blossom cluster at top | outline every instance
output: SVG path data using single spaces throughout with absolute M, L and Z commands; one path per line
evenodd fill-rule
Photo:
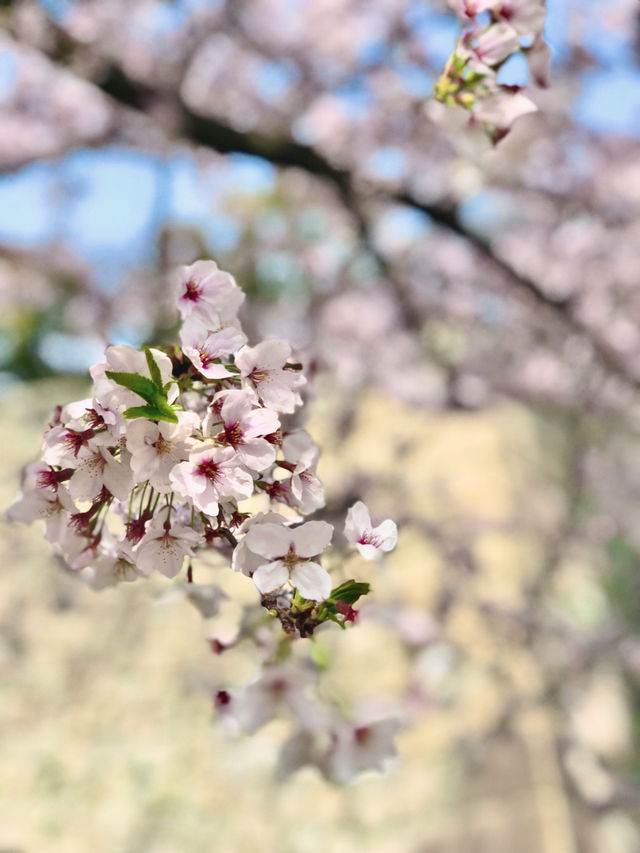
M 526 57 L 531 78 L 538 86 L 546 87 L 550 52 L 542 35 L 546 14 L 545 0 L 449 0 L 449 4 L 462 20 L 465 25 L 435 89 L 435 96 L 438 101 L 470 111 L 473 122 L 480 122 L 494 143 L 505 137 L 514 121 L 521 116 L 537 110 L 535 103 L 523 93 L 520 86 L 508 85 L 498 82 L 498 73 L 506 61 L 518 51 Z
M 41 461 L 26 467 L 21 498 L 8 510 L 9 518 L 19 521 L 46 520 L 46 536 L 66 565 L 98 588 L 160 572 L 173 579 L 183 568 L 200 551 L 213 548 L 228 556 L 233 569 L 252 578 L 264 601 L 289 633 L 308 636 L 322 621 L 353 622 L 353 604 L 369 587 L 351 580 L 333 590 L 330 575 L 322 564 L 322 555 L 332 542 L 334 530 L 328 522 L 302 518 L 324 505 L 323 487 L 316 473 L 319 451 L 306 430 L 286 427 L 282 419 L 302 405 L 301 390 L 306 382 L 299 364 L 292 361 L 290 344 L 282 340 L 266 340 L 250 347 L 237 316 L 245 296 L 232 277 L 210 261 L 199 261 L 180 270 L 175 300 L 181 317 L 180 347 L 135 349 L 125 344 L 107 347 L 105 361 L 92 367 L 93 397 L 59 407 L 44 435 Z M 348 511 L 344 536 L 368 559 L 393 548 L 397 538 L 395 523 L 388 521 L 374 528 L 365 505 L 359 502 Z M 246 501 L 261 494 L 260 511 L 249 511 Z

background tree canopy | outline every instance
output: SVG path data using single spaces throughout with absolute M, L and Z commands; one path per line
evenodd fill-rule
M 477 127 L 438 118 L 431 95 L 461 29 L 445 0 L 11 0 L 0 4 L 0 353 L 5 505 L 12 499 L 19 467 L 37 452 L 38 434 L 51 405 L 71 397 L 107 343 L 170 342 L 177 323 L 168 298 L 173 267 L 209 256 L 235 276 L 247 295 L 242 321 L 250 335 L 288 337 L 317 374 L 318 401 L 310 429 L 323 445 L 330 520 L 360 495 L 405 530 L 389 567 L 371 582 L 384 615 L 330 640 L 327 690 L 344 702 L 393 702 L 410 711 L 397 771 L 338 792 L 305 770 L 279 788 L 269 781 L 280 730 L 240 745 L 211 732 L 201 690 L 249 663 L 240 657 L 211 656 L 191 615 L 177 603 L 155 611 L 139 588 L 97 596 L 53 568 L 35 533 L 8 529 L 0 601 L 4 734 L 0 746 L 11 787 L 0 808 L 0 843 L 9 849 L 125 851 L 221 850 L 336 851 L 638 853 L 640 805 L 640 289 L 640 14 L 636 0 L 548 0 L 545 36 L 551 55 L 550 86 L 529 91 L 527 62 L 518 52 L 499 69 L 500 83 L 523 86 L 537 105 L 495 147 Z M 302 804 L 311 796 L 319 811 L 304 828 Z M 258 836 L 245 824 L 248 809 L 264 829 Z M 139 743 L 140 719 L 154 721 Z

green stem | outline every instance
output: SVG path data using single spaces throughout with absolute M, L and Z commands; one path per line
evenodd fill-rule
M 139 506 L 138 511 L 138 516 L 142 515 L 142 510 L 144 499 L 148 485 L 149 485 L 149 481 L 147 480 L 144 484 L 142 489 Z

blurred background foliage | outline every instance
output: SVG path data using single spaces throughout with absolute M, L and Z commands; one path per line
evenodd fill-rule
M 494 150 L 470 129 L 446 130 L 431 119 L 427 99 L 460 28 L 439 0 L 137 0 L 17 0 L 0 4 L 0 351 L 3 507 L 14 498 L 20 466 L 34 457 L 52 406 L 84 394 L 86 370 L 108 343 L 170 342 L 177 322 L 170 305 L 171 270 L 205 256 L 232 272 L 248 295 L 242 323 L 250 335 L 289 337 L 316 375 L 311 432 L 322 445 L 330 521 L 358 496 L 402 525 L 401 543 L 387 565 L 374 571 L 358 562 L 337 569 L 372 581 L 376 597 L 356 630 L 322 638 L 329 664 L 321 688 L 345 706 L 396 709 L 410 722 L 399 738 L 401 761 L 387 776 L 368 776 L 344 788 L 331 787 L 309 770 L 278 782 L 277 753 L 287 729 L 280 721 L 252 738 L 232 740 L 211 723 L 210 693 L 220 681 L 246 678 L 253 669 L 247 649 L 212 655 L 195 612 L 157 583 L 158 601 L 136 585 L 96 595 L 59 569 L 36 531 L 3 526 L 4 571 L 0 579 L 0 755 L 0 850 L 140 852 L 211 851 L 426 853 L 638 853 L 640 849 L 640 456 L 638 450 L 640 367 L 640 154 L 639 17 L 636 0 L 548 0 L 546 35 L 552 54 L 552 86 L 534 94 L 541 112 L 524 117 Z M 517 57 L 501 70 L 502 82 L 526 85 L 526 69 Z M 215 578 L 241 596 L 235 576 Z

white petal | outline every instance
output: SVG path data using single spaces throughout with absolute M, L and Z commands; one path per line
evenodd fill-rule
M 253 349 L 258 359 L 259 366 L 264 369 L 273 369 L 282 368 L 291 354 L 291 349 L 290 344 L 286 341 L 278 339 L 264 340 Z
M 254 438 L 239 446 L 238 453 L 243 463 L 253 471 L 263 471 L 271 465 L 275 461 L 276 453 L 274 446 L 262 438 Z
M 371 544 L 363 544 L 356 541 L 355 545 L 361 556 L 368 560 L 373 560 L 381 558 L 380 550 L 375 546 Z
M 289 528 L 275 524 L 268 523 L 257 525 L 249 530 L 246 537 L 246 543 L 250 550 L 267 558 L 273 560 L 286 555 L 291 545 L 294 541 L 293 531 Z
M 309 599 L 319 601 L 325 600 L 331 594 L 331 580 L 329 574 L 318 563 L 312 562 L 297 563 L 291 573 L 291 579 L 294 585 L 303 597 Z
M 132 483 L 131 472 L 123 463 L 117 462 L 111 456 L 111 460 L 107 459 L 103 477 L 104 483 L 114 497 L 121 501 L 127 500 Z M 106 459 L 108 452 L 103 452 Z
M 380 540 L 380 550 L 387 552 L 393 550 L 397 544 L 398 536 L 398 529 L 396 523 L 390 519 L 386 519 L 372 531 L 376 538 Z
M 253 580 L 259 591 L 263 594 L 274 591 L 284 584 L 289 578 L 289 573 L 287 565 L 281 561 L 276 561 L 261 565 L 255 571 L 253 575 Z
M 310 521 L 293 530 L 296 554 L 302 557 L 310 557 L 318 555 L 330 544 L 334 530 L 333 526 L 323 521 Z
M 173 578 L 180 572 L 185 555 L 185 551 L 176 540 L 171 537 L 163 537 L 156 539 L 151 539 L 140 546 L 137 555 L 137 568 L 148 576 L 155 568 L 169 578 Z
M 362 501 L 358 501 L 348 510 L 345 523 L 344 532 L 345 536 L 349 542 L 355 543 L 360 539 L 363 533 L 371 530 L 371 520 L 369 511 L 366 506 Z

